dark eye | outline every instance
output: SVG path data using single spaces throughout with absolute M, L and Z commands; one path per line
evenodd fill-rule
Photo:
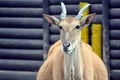
M 62 27 L 63 26 L 58 26 L 61 31 Z
M 80 29 L 80 25 L 78 25 L 74 28 L 79 29 Z

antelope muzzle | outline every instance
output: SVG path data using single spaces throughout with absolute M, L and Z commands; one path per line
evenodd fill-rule
M 65 52 L 69 52 L 70 43 L 69 42 L 65 42 L 62 44 L 63 48 L 64 53 Z

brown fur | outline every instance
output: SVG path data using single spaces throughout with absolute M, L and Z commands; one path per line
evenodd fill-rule
M 64 60 L 64 55 L 61 50 L 60 48 L 61 44 L 61 41 L 60 40 L 56 42 L 50 49 L 48 53 L 48 57 L 47 59 L 41 67 L 38 72 L 37 76 L 37 80 L 64 80 L 63 64 Z M 80 45 L 81 51 L 81 52 L 83 63 L 83 80 L 90 80 L 90 77 L 91 75 L 95 78 L 92 80 L 108 80 L 107 70 L 106 70 L 105 66 L 100 58 L 94 53 L 89 45 L 83 42 L 81 42 L 81 47 Z M 92 75 L 93 72 L 94 75 Z M 74 79 L 77 80 L 79 79 Z

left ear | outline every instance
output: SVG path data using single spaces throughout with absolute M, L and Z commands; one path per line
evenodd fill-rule
M 59 24 L 59 19 L 56 18 L 56 17 L 44 14 L 43 15 L 44 17 L 51 25 L 56 26 Z
M 91 14 L 90 14 L 86 16 L 80 21 L 80 25 L 81 27 L 88 26 L 91 22 L 93 19 L 95 15 L 95 13 Z

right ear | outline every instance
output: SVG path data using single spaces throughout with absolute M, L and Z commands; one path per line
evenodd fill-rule
M 94 13 L 92 14 L 90 14 L 84 17 L 80 22 L 81 27 L 88 26 L 91 22 L 95 16 L 97 14 Z
M 44 17 L 51 25 L 58 26 L 59 22 L 60 22 L 59 19 L 56 18 L 56 17 L 44 14 L 43 15 Z

